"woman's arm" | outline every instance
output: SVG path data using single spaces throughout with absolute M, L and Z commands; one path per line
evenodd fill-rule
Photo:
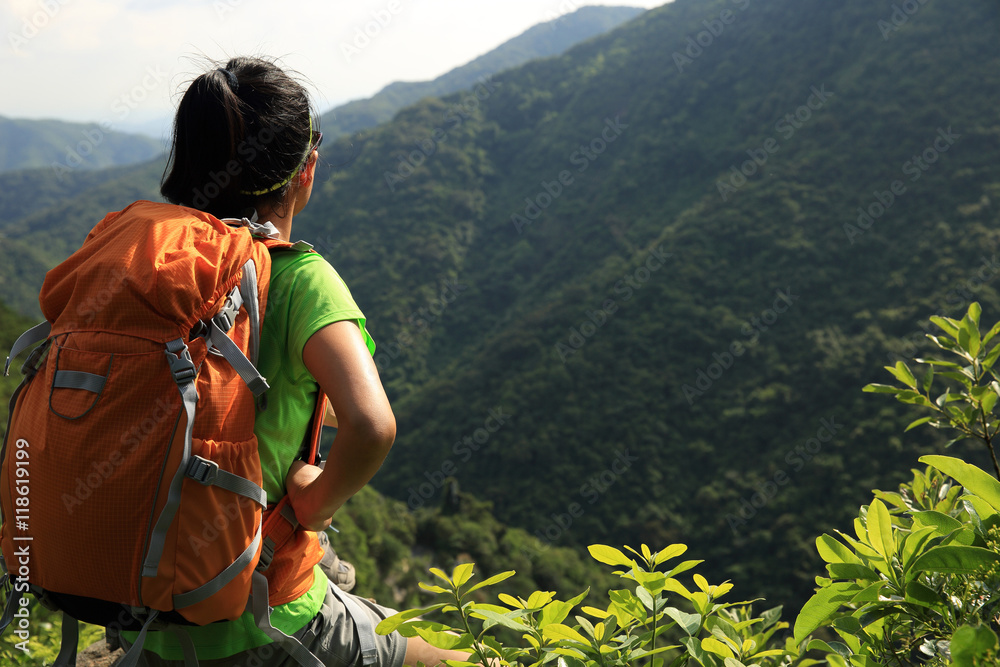
M 292 506 L 301 525 L 311 530 L 323 530 L 330 524 L 333 514 L 374 476 L 391 448 L 396 432 L 395 419 L 381 383 L 376 367 L 366 346 L 360 329 L 354 321 L 343 321 L 328 325 L 310 337 L 303 351 L 305 365 L 327 395 L 338 422 L 337 434 L 323 469 L 296 461 L 286 478 L 286 487 Z

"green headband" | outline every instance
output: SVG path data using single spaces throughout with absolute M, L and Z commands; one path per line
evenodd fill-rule
M 258 196 L 268 194 L 282 188 L 290 182 L 295 175 L 307 161 L 310 154 L 312 146 L 313 124 L 310 113 L 309 120 L 309 135 L 306 154 L 305 155 L 292 173 L 283 181 L 269 188 L 257 191 L 240 191 L 240 194 L 245 195 Z

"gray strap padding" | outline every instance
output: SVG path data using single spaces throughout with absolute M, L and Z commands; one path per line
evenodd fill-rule
M 141 654 L 148 630 L 150 625 L 159 614 L 158 610 L 153 610 L 142 627 L 135 641 L 124 656 L 117 662 L 115 663 L 115 667 L 135 667 Z
M 263 573 L 257 571 L 253 572 L 252 592 L 248 602 L 248 607 L 252 609 L 254 619 L 256 626 L 284 650 L 303 667 L 325 667 L 323 663 L 314 655 L 296 638 L 286 634 L 271 625 L 270 617 L 271 609 L 268 604 L 268 587 L 267 580 Z
M 0 634 L 2 634 L 13 620 L 16 611 L 24 594 L 17 585 L 12 584 L 7 600 L 3 615 L 0 618 Z
M 185 627 L 176 625 L 170 625 L 167 630 L 172 633 L 180 645 L 183 651 L 185 667 L 199 667 L 199 662 L 193 641 L 190 636 Z
M 273 539 L 269 537 L 263 539 L 261 555 L 258 562 L 257 569 L 263 571 L 269 568 L 276 551 L 276 545 Z
M 182 609 L 198 603 L 212 596 L 231 582 L 238 574 L 249 566 L 260 544 L 261 538 L 261 526 L 259 525 L 254 540 L 236 560 L 218 575 L 200 587 L 189 592 L 173 596 L 172 600 L 176 609 Z
M 229 472 L 220 469 L 217 463 L 196 455 L 191 457 L 186 472 L 187 476 L 206 486 L 216 486 L 236 494 L 250 499 L 264 507 L 268 506 L 266 492 L 259 486 L 250 480 Z
M 43 341 L 48 338 L 51 332 L 51 322 L 45 321 L 26 331 L 16 340 L 6 361 L 3 374 L 5 377 L 9 375 L 9 369 L 12 362 L 18 355 L 29 347 Z
M 191 455 L 193 429 L 198 398 L 195 381 L 198 374 L 184 340 L 178 339 L 167 344 L 166 355 L 181 395 L 187 420 L 184 441 L 184 448 L 180 464 L 170 484 L 167 501 L 160 514 L 153 529 L 142 572 L 142 577 L 153 577 L 157 575 L 158 565 L 163 552 L 166 537 L 179 505 L 181 492 L 189 459 Z
M 59 653 L 52 667 L 75 667 L 79 640 L 79 622 L 64 612 L 62 616 L 61 645 Z
M 359 604 L 352 596 L 341 589 L 330 581 L 329 588 L 344 605 L 354 621 L 356 627 L 361 650 L 363 665 L 368 666 L 376 663 L 378 656 L 376 645 L 376 634 L 370 616 L 366 614 Z
M 89 391 L 100 395 L 108 378 L 104 376 L 78 371 L 56 371 L 53 383 L 53 388 L 79 389 Z
M 233 341 L 223 332 L 213 320 L 209 325 L 210 329 L 208 339 L 211 343 L 229 362 L 245 382 L 254 395 L 258 397 L 270 388 L 267 381 Z
M 299 523 L 295 514 L 294 508 L 292 507 L 290 503 L 286 503 L 282 508 L 279 514 L 284 517 L 293 527 L 298 527 Z
M 250 339 L 249 343 L 250 359 L 253 364 L 257 365 L 259 358 L 261 323 L 259 304 L 259 289 L 257 279 L 256 263 L 251 259 L 244 264 L 240 287 L 240 291 L 243 301 L 243 305 L 248 315 L 250 330 Z

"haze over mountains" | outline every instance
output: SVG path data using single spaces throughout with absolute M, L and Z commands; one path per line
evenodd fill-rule
M 997 290 L 1000 176 L 994 78 L 1000 66 L 999 17 L 993 2 L 924 3 L 909 15 L 889 0 L 678 0 L 557 56 L 532 62 L 448 97 L 423 99 L 359 138 L 357 159 L 328 173 L 295 228 L 338 267 L 366 314 L 379 348 L 376 358 L 396 411 L 400 435 L 375 487 L 418 508 L 438 504 L 447 477 L 493 505 L 499 517 L 540 536 L 540 545 L 687 542 L 711 580 L 733 579 L 742 600 L 765 594 L 774 603 L 802 600 L 821 571 L 812 553 L 815 535 L 848 525 L 873 488 L 893 488 L 939 439 L 919 430 L 902 435 L 908 414 L 887 400 L 860 394 L 864 383 L 885 380 L 884 363 L 917 350 L 930 314 L 954 315 L 974 298 L 983 304 L 985 321 L 1000 319 Z M 3 292 L 22 310 L 44 269 L 73 249 L 96 219 L 140 196 L 155 197 L 160 164 L 89 182 L 78 172 L 57 186 L 0 177 Z M 47 208 L 19 206 L 12 195 L 33 189 Z

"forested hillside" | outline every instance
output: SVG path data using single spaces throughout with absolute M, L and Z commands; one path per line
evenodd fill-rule
M 815 584 L 814 537 L 847 524 L 875 487 L 894 487 L 921 454 L 944 444 L 917 430 L 900 437 L 907 420 L 890 401 L 860 394 L 863 384 L 885 380 L 884 363 L 917 352 L 929 315 L 956 315 L 974 298 L 991 314 L 1000 310 L 996 291 L 1000 136 L 992 80 L 1000 64 L 997 6 L 986 0 L 922 4 L 910 15 L 888 0 L 678 0 L 563 54 L 497 75 L 492 84 L 416 104 L 367 134 L 354 163 L 326 174 L 295 229 L 337 265 L 367 315 L 399 426 L 397 443 L 375 486 L 416 509 L 438 503 L 448 478 L 493 505 L 499 519 L 541 536 L 539 548 L 594 543 L 688 543 L 710 581 L 733 579 L 742 600 L 765 594 L 773 604 L 800 602 Z M 53 207 L 26 219 L 4 218 L 1 275 L 37 291 L 37 266 L 72 246 L 106 210 L 123 207 L 142 188 L 152 198 L 159 167 L 154 165 L 76 197 L 64 190 Z
M 642 8 L 586 6 L 568 14 L 535 26 L 484 55 L 431 81 L 419 82 L 396 82 L 386 87 L 371 98 L 353 101 L 338 107 L 323 115 L 321 123 L 330 137 L 353 133 L 389 120 L 397 111 L 426 97 L 447 95 L 475 85 L 479 79 L 491 76 L 534 59 L 560 54 L 573 45 L 605 32 L 642 12 Z
M 114 131 L 110 123 L 74 123 L 52 120 L 31 120 L 0 117 L 0 172 L 37 168 L 47 168 L 51 179 L 79 169 L 98 169 L 147 161 L 164 151 L 160 141 L 145 136 Z

